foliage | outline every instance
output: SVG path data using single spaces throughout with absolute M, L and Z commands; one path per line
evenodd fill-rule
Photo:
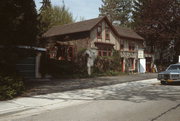
M 40 9 L 42 11 L 46 9 L 47 8 L 52 6 L 50 0 L 43 0 L 42 3 L 42 5 Z
M 37 19 L 37 15 L 35 7 L 35 4 L 33 0 L 1 0 L 0 5 L 0 33 L 1 37 L 0 44 L 3 45 L 31 45 L 35 44 L 35 42 L 38 32 L 37 23 L 38 25 Z
M 85 72 L 84 68 L 82 68 L 82 64 L 80 63 L 69 61 L 64 60 L 62 61 L 51 59 L 49 59 L 45 66 L 40 66 L 44 68 L 40 70 L 42 71 L 40 72 L 42 72 L 45 74 L 43 75 L 48 74 L 56 78 L 68 78 L 81 77 L 85 77 L 88 75 Z
M 37 19 L 37 15 L 35 7 L 35 4 L 33 0 L 1 0 L 0 5 L 0 33 L 1 37 L 0 42 L 0 72 L 11 74 L 15 72 L 15 64 L 23 55 L 23 57 L 28 54 L 23 50 L 18 49 L 17 46 L 22 45 L 36 45 L 36 38 L 38 34 L 38 30 L 37 23 L 38 25 Z
M 79 21 L 85 21 L 86 20 L 85 17 L 81 16 L 79 17 Z
M 53 26 L 66 24 L 71 23 L 73 23 L 74 22 L 72 13 L 70 13 L 68 7 L 67 9 L 65 5 L 61 6 L 56 6 L 50 7 L 52 6 L 46 7 L 40 10 L 39 21 L 40 19 L 40 26 L 41 34 L 42 34 L 47 31 L 47 30 Z
M 146 42 L 147 45 L 157 49 L 157 50 L 161 55 L 161 60 L 163 61 L 163 55 L 161 54 L 165 54 L 169 53 L 169 55 L 173 55 L 171 54 L 176 52 L 172 52 L 173 46 L 176 48 L 179 48 L 177 44 L 178 42 L 179 44 L 180 36 L 180 26 L 180 1 L 178 0 L 138 0 L 134 2 L 133 22 L 134 20 L 133 25 L 137 32 L 145 38 Z M 175 51 L 179 54 L 180 52 Z M 164 56 L 166 59 L 167 57 L 168 56 Z M 174 41 L 173 45 L 171 43 Z
M 12 98 L 17 96 L 21 94 L 24 90 L 24 82 L 23 84 L 22 78 L 15 76 L 4 76 L 0 75 L 0 100 L 12 99 Z
M 100 15 L 101 16 L 108 16 L 110 20 L 112 23 L 115 22 L 119 22 L 119 24 L 124 26 L 127 25 L 125 26 L 129 25 L 131 16 L 132 6 L 132 0 L 102 0 L 103 4 L 101 7 L 100 9 L 99 7 Z
M 120 57 L 119 53 L 115 51 L 112 57 L 98 57 L 95 62 L 94 72 L 95 71 L 97 73 L 112 72 L 120 72 L 121 70 Z
M 82 49 L 78 52 L 77 57 L 74 61 L 67 61 L 63 60 L 59 61 L 60 60 L 49 59 L 46 57 L 42 59 L 44 62 L 40 63 L 44 65 L 41 65 L 40 67 L 41 73 L 44 73 L 44 75 L 48 74 L 54 76 L 52 77 L 61 78 L 74 78 L 89 77 L 87 73 L 87 59 L 84 53 L 86 49 Z M 112 57 L 98 57 L 95 61 L 95 63 L 94 67 L 92 67 L 93 72 L 92 76 L 107 75 L 116 75 L 120 73 L 121 69 L 120 60 L 120 56 L 118 52 L 116 51 L 115 51 Z M 44 61 L 46 59 L 45 58 L 48 60 L 46 61 Z
M 64 77 L 62 78 L 69 77 L 69 78 L 76 77 L 85 77 L 87 76 L 86 67 L 86 59 L 83 55 L 83 54 L 85 50 L 86 49 L 83 49 L 78 52 L 77 57 L 75 60 L 76 61 L 69 61 L 65 60 L 61 61 L 59 60 L 51 59 L 44 54 L 42 55 L 40 68 L 41 74 L 45 75 L 44 76 L 47 74 L 52 75 L 52 76 L 57 78 L 61 78 Z

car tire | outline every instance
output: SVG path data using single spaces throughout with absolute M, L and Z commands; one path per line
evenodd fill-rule
M 161 81 L 162 86 L 163 85 L 167 84 L 166 81 Z

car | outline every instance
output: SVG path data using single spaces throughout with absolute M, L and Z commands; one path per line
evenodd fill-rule
M 176 64 L 171 64 L 165 71 L 158 73 L 158 75 L 157 79 L 160 80 L 161 84 L 166 84 L 174 82 L 180 82 L 180 63 Z

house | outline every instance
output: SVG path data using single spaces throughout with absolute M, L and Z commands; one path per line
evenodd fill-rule
M 113 50 L 119 51 L 121 58 L 122 70 L 123 72 L 127 70 L 133 71 L 137 70 L 138 66 L 138 50 L 143 50 L 144 48 L 144 39 L 131 29 L 119 27 L 120 26 L 115 26 L 111 24 L 107 17 L 100 17 L 93 19 L 79 22 L 75 23 L 58 26 L 55 26 L 48 30 L 43 36 L 46 41 L 47 42 L 46 47 L 49 51 L 50 58 L 52 58 L 60 60 L 67 60 L 72 61 L 76 59 L 78 52 L 79 52 L 84 49 L 91 48 L 96 48 L 98 51 L 98 56 L 112 56 L 113 54 Z

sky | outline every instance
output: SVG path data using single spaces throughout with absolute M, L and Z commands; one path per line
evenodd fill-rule
M 100 0 L 64 0 L 66 7 L 70 9 L 69 10 L 73 15 L 73 17 L 77 20 L 75 21 L 79 21 L 80 17 L 82 17 L 86 20 L 98 17 L 99 13 L 99 7 L 101 7 L 102 1 Z M 63 0 L 51 0 L 51 4 L 54 5 L 61 6 L 63 4 L 62 1 Z M 33 0 L 35 1 L 37 10 L 41 7 L 41 3 L 39 3 L 43 1 L 41 0 Z

